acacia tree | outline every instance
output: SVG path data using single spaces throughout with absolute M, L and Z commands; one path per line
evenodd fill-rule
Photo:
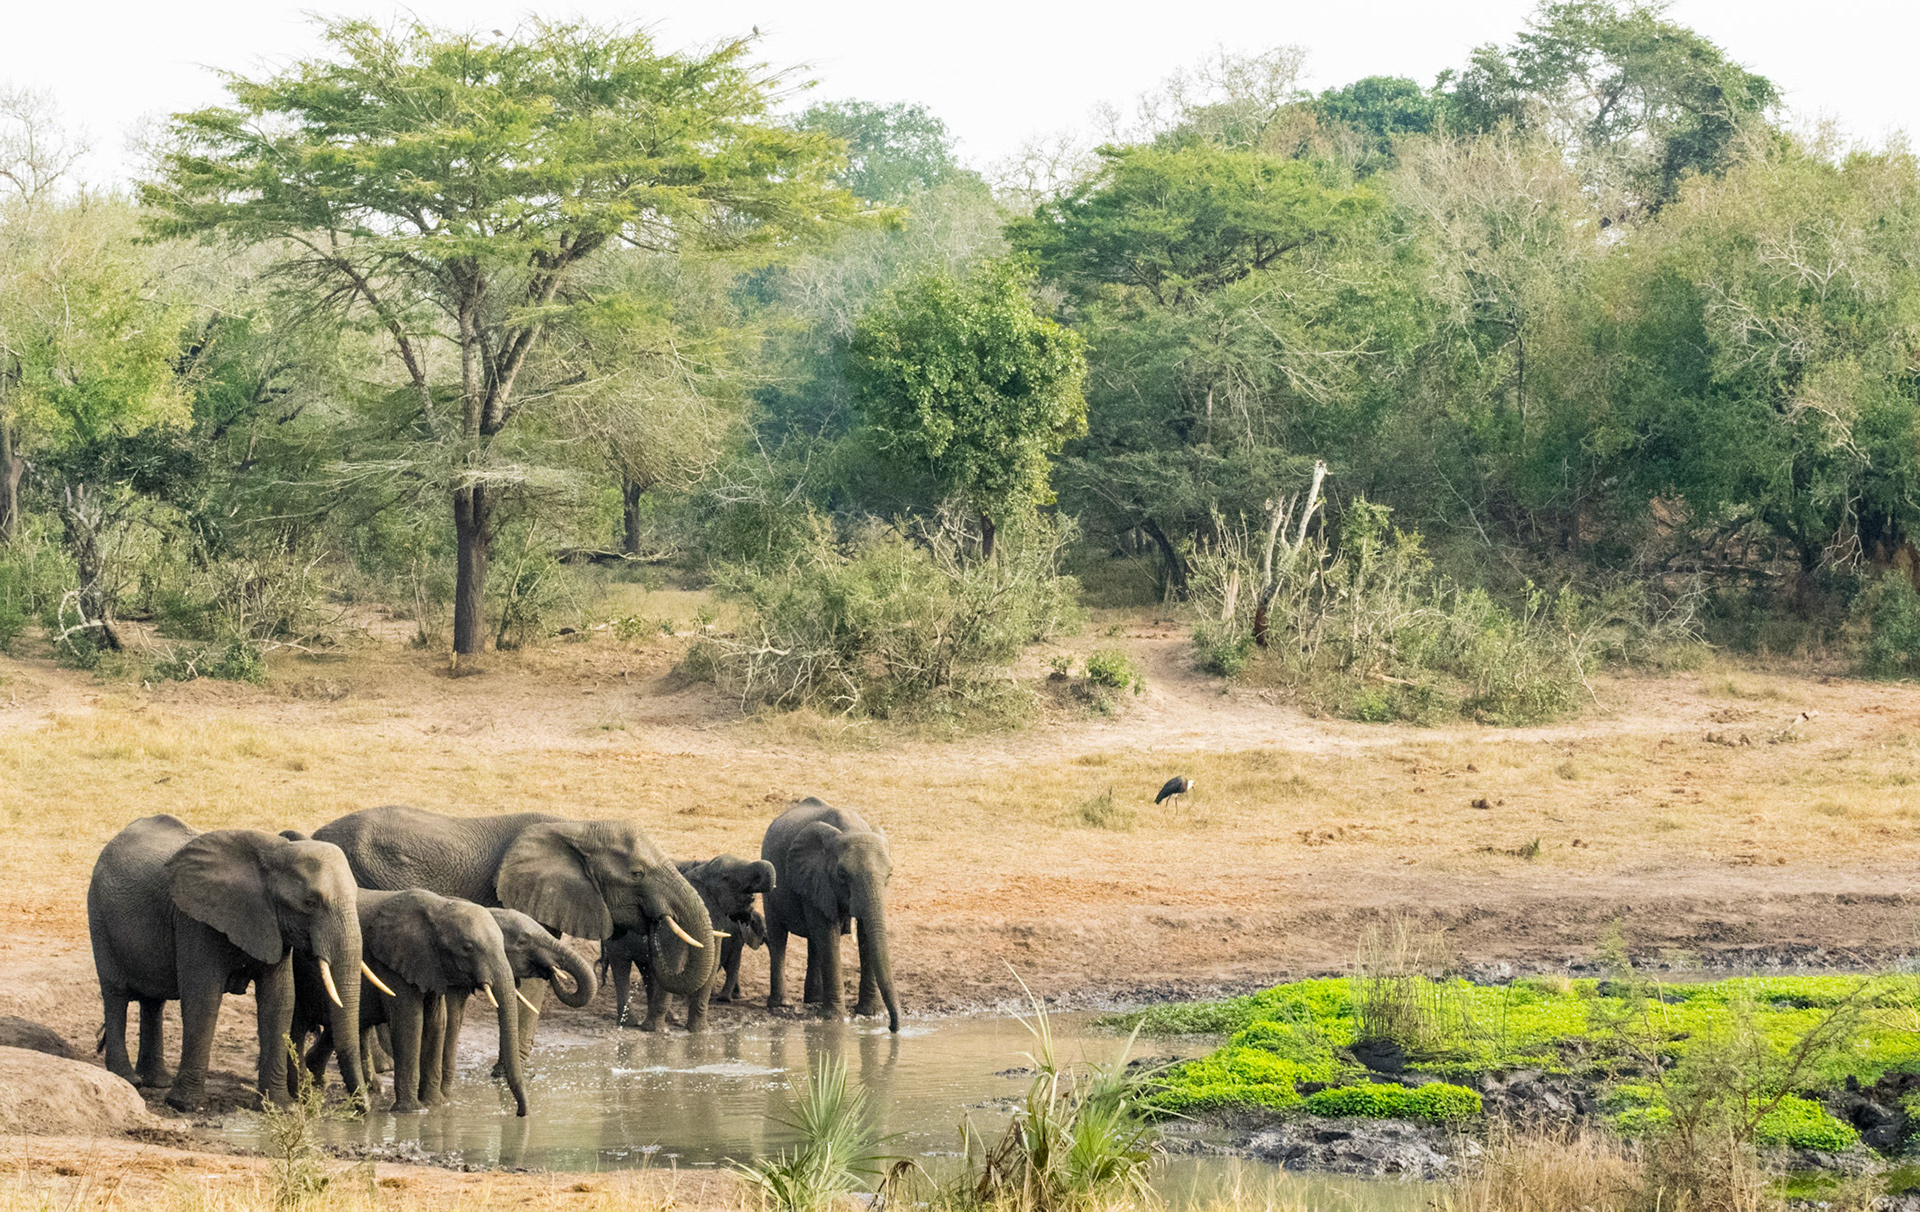
M 640 28 L 536 22 L 494 40 L 412 24 L 391 30 L 361 21 L 333 21 L 324 26 L 332 57 L 306 60 L 264 80 L 228 77 L 233 104 L 175 116 L 172 146 L 142 196 L 160 215 L 156 232 L 274 244 L 287 250 L 280 267 L 329 302 L 371 319 L 386 335 L 417 403 L 419 438 L 440 448 L 414 462 L 445 481 L 458 542 L 453 651 L 474 653 L 484 645 L 483 596 L 491 541 L 503 503 L 528 474 L 507 436 L 540 400 L 538 358 L 556 325 L 580 300 L 571 288 L 585 265 L 616 241 L 662 252 L 698 246 L 737 249 L 783 241 L 843 214 L 851 203 L 829 180 L 840 159 L 831 137 L 773 124 L 767 113 L 782 80 L 748 61 L 746 40 L 694 53 L 665 52 Z
M 992 556 L 996 522 L 1032 505 L 1051 502 L 1050 461 L 1068 439 L 1086 432 L 1086 403 L 1081 390 L 1086 368 L 1082 338 L 1036 312 L 1031 297 L 1033 272 L 1017 259 L 983 262 L 964 278 L 937 268 L 892 291 L 857 323 L 849 352 L 848 371 L 862 415 L 881 449 L 897 453 L 931 476 L 941 489 L 964 498 L 981 516 L 983 556 Z

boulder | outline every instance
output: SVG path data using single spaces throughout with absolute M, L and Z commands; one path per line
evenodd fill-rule
M 1478 1155 L 1480 1149 L 1473 1141 L 1421 1124 L 1398 1120 L 1333 1119 L 1287 1121 L 1254 1134 L 1245 1147 L 1251 1154 L 1278 1162 L 1285 1169 L 1366 1176 L 1437 1180 L 1457 1173 L 1460 1161 Z
M 27 1049 L 70 1060 L 82 1060 L 64 1038 L 49 1028 L 27 1019 L 9 1015 L 0 1015 L 0 1047 Z
M 137 1090 L 129 1083 L 99 1067 L 26 1048 L 0 1047 L 0 1134 L 71 1135 L 120 1135 L 131 1129 L 159 1127 L 160 1122 L 148 1112 Z

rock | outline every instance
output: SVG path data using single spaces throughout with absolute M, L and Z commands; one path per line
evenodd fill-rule
M 0 1047 L 28 1049 L 69 1060 L 83 1060 L 65 1039 L 51 1029 L 33 1021 L 9 1015 L 0 1015 Z
M 1252 1155 L 1276 1161 L 1285 1169 L 1366 1176 L 1437 1180 L 1455 1172 L 1459 1160 L 1479 1154 L 1479 1147 L 1471 1141 L 1422 1124 L 1398 1120 L 1330 1119 L 1285 1122 L 1255 1133 L 1245 1147 Z
M 1406 1069 L 1407 1058 L 1403 1046 L 1396 1042 L 1388 1040 L 1362 1040 L 1352 1045 L 1350 1052 L 1358 1063 L 1375 1072 L 1398 1075 Z
M 134 1086 L 100 1067 L 26 1048 L 0 1047 L 0 1133 L 50 1135 L 120 1135 L 130 1130 L 159 1128 L 160 1122 L 149 1113 Z

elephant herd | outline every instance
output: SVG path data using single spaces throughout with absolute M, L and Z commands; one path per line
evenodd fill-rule
M 496 1071 L 526 1115 L 526 1064 L 534 1027 L 549 986 L 567 1006 L 585 1006 L 602 978 L 562 937 L 600 941 L 600 967 L 616 991 L 616 1022 L 627 1019 L 632 968 L 639 968 L 647 995 L 643 1030 L 662 1028 L 669 995 L 685 998 L 688 1030 L 702 1030 L 711 998 L 737 999 L 742 951 L 764 943 L 771 959 L 769 1009 L 787 1006 L 783 956 L 791 934 L 807 940 L 804 1000 L 832 1018 L 845 1014 L 839 939 L 856 928 L 860 968 L 856 1015 L 887 1014 L 890 1030 L 900 1029 L 884 909 L 891 862 L 887 839 L 856 813 L 810 798 L 792 805 L 769 825 L 756 862 L 727 855 L 675 864 L 629 822 L 567 820 L 535 812 L 465 819 L 398 805 L 358 811 L 313 831 L 196 830 L 171 815 L 137 819 L 106 843 L 88 889 L 89 930 L 104 1007 L 102 1045 L 109 1070 L 143 1087 L 168 1087 L 167 1104 L 186 1111 L 201 1106 L 222 997 L 255 988 L 260 1093 L 283 1104 L 298 1086 L 297 1062 L 318 1078 L 332 1056 L 349 1092 L 372 1090 L 376 1035 L 392 1051 L 393 1111 L 415 1111 L 447 1100 L 465 1008 L 478 995 L 498 1018 L 500 1049 Z M 161 1012 L 166 1001 L 181 1002 L 182 1036 L 177 1069 L 169 1075 L 162 1053 Z M 129 1005 L 140 1005 L 138 1056 L 129 1058 L 126 1037 Z

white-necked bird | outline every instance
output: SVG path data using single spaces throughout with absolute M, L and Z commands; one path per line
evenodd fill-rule
M 1191 791 L 1194 786 L 1194 780 L 1185 776 L 1176 776 L 1168 781 L 1161 789 L 1154 802 L 1157 805 L 1164 801 L 1183 795 Z

